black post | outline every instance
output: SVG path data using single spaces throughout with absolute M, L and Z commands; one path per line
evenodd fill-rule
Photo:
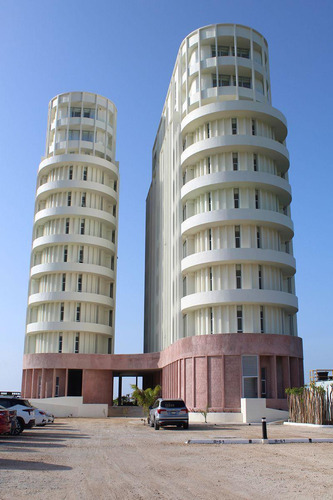
M 267 428 L 266 417 L 262 417 L 262 439 L 267 440 Z

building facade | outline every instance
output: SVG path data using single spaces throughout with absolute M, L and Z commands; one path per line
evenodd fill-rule
M 240 397 L 265 397 L 281 407 L 285 387 L 301 383 L 303 379 L 302 345 L 297 335 L 296 313 L 298 308 L 294 279 L 295 269 L 292 240 L 294 233 L 290 212 L 291 190 L 288 179 L 289 155 L 286 147 L 287 125 L 284 115 L 272 106 L 267 42 L 257 31 L 241 25 L 219 24 L 198 29 L 185 38 L 179 49 L 153 150 L 152 181 L 147 200 L 146 225 L 145 352 L 161 351 L 190 337 L 201 337 L 196 341 L 197 357 L 186 369 L 186 357 L 182 366 L 170 367 L 170 377 L 189 378 L 190 405 L 197 406 L 196 399 L 200 396 L 200 404 L 225 410 L 239 406 Z M 183 395 L 176 379 L 170 394 Z M 220 336 L 215 351 L 207 336 Z M 224 344 L 228 345 L 228 356 L 223 356 Z M 214 380 L 219 384 L 220 390 L 211 388 Z
M 56 353 L 60 358 L 64 354 L 112 354 L 114 350 L 114 337 L 117 249 L 119 169 L 115 159 L 116 137 L 116 108 L 111 101 L 98 95 L 86 92 L 71 92 L 56 96 L 49 104 L 46 151 L 38 170 L 28 300 L 25 354 L 41 354 Z M 57 374 L 53 384 L 49 383 L 49 395 L 57 395 L 64 381 Z M 37 385 L 39 395 L 46 382 L 40 374 Z M 73 387 L 81 383 L 73 372 Z

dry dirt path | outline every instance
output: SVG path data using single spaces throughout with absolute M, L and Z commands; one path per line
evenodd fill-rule
M 143 425 L 139 419 L 59 419 L 51 426 L 25 431 L 20 437 L 0 436 L 0 500 L 34 499 L 66 500 L 115 499 L 119 500 L 159 498 L 176 500 L 199 499 L 278 499 L 282 498 L 333 499 L 333 444 L 231 445 L 185 445 L 186 439 L 261 438 L 261 426 L 245 426 L 239 425 L 213 426 L 202 424 L 193 425 L 188 431 L 172 428 L 158 431 Z M 268 437 L 333 437 L 333 429 L 309 429 L 272 425 L 268 425 Z

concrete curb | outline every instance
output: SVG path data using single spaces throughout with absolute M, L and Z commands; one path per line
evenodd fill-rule
M 333 439 L 327 438 L 288 438 L 286 439 L 233 439 L 199 440 L 189 440 L 184 443 L 186 444 L 278 444 L 301 443 L 333 443 Z
M 318 428 L 329 428 L 333 429 L 333 425 L 325 425 L 309 423 L 305 423 L 289 422 L 284 422 L 284 425 L 297 426 L 309 427 Z

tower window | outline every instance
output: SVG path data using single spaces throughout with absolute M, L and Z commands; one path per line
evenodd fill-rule
M 241 244 L 241 239 L 240 226 L 235 226 L 235 246 L 236 248 L 240 248 Z
M 81 200 L 81 205 L 82 207 L 86 207 L 86 193 L 82 193 Z
M 77 288 L 78 292 L 82 292 L 82 274 L 79 274 L 78 277 L 77 284 Z
M 93 142 L 93 132 L 91 131 L 86 130 L 82 130 L 82 140 L 84 141 Z
M 73 178 L 73 166 L 70 166 L 69 169 L 69 180 L 72 180 Z
M 262 269 L 262 267 L 260 264 L 258 267 L 258 281 L 259 289 L 262 289 L 263 287 Z
M 238 153 L 234 153 L 232 154 L 233 170 L 236 171 L 238 170 Z
M 114 270 L 114 256 L 112 256 L 111 259 L 111 270 Z
M 113 216 L 116 217 L 116 205 L 113 205 Z
M 210 138 L 211 132 L 210 127 L 210 123 L 207 123 L 206 126 L 206 137 L 209 138 Z
M 258 161 L 257 154 L 253 154 L 253 169 L 254 171 L 258 171 Z
M 207 174 L 210 174 L 211 172 L 211 159 L 209 156 L 207 159 Z
M 257 248 L 261 248 L 261 234 L 260 227 L 256 227 L 256 234 Z
M 117 181 L 114 181 L 114 191 L 117 192 Z
M 68 246 L 65 246 L 64 249 L 64 255 L 63 253 L 64 262 L 67 262 L 68 258 Z
M 242 287 L 242 281 L 241 266 L 242 265 L 238 264 L 236 266 L 236 287 L 237 289 L 241 289 Z
M 65 291 L 66 287 L 66 274 L 62 274 L 62 291 Z
M 243 317 L 242 306 L 237 306 L 237 333 L 242 333 L 243 331 Z
M 252 135 L 255 135 L 253 136 L 257 135 L 256 124 L 256 120 L 252 119 Z
M 258 209 L 260 208 L 260 197 L 259 190 L 256 189 L 255 192 L 255 208 Z
M 58 345 L 58 353 L 62 353 L 63 345 L 63 338 L 62 334 L 59 334 Z
M 216 46 L 212 44 L 211 49 L 212 57 L 216 57 L 216 55 L 220 57 L 223 56 L 228 56 L 229 54 L 229 46 L 218 46 L 217 49 L 217 54 L 216 51 Z
M 113 230 L 112 233 L 112 237 L 111 240 L 112 238 L 112 243 L 115 243 L 115 230 Z
M 80 131 L 78 130 L 69 130 L 69 136 L 68 134 L 69 140 L 79 140 L 80 138 Z
M 70 220 L 69 218 L 66 218 L 65 227 L 65 233 L 68 234 L 69 234 Z
M 213 334 L 214 332 L 214 322 L 213 309 L 211 306 L 210 311 L 210 334 Z
M 67 197 L 67 206 L 71 206 L 71 199 L 72 195 L 71 192 L 68 192 Z
M 76 321 L 79 322 L 80 322 L 81 312 L 81 305 L 79 302 L 76 306 Z
M 110 298 L 113 298 L 114 292 L 114 283 L 110 283 Z
M 77 332 L 75 336 L 74 352 L 75 353 L 79 353 L 79 333 Z
M 239 87 L 248 88 L 250 89 L 251 87 L 251 79 L 250 77 L 242 76 L 238 76 L 238 85 Z M 253 135 L 255 135 L 254 133 Z
M 237 118 L 233 118 L 231 119 L 232 135 L 236 135 L 237 133 Z
M 86 118 L 94 118 L 95 110 L 91 108 L 83 108 L 83 117 Z
M 60 306 L 60 321 L 63 321 L 64 319 L 64 303 L 61 303 Z
M 83 235 L 85 234 L 85 219 L 81 219 L 80 226 L 80 234 Z
M 208 194 L 208 210 L 211 211 L 212 209 L 212 196 L 210 191 Z
M 112 337 L 109 337 L 108 340 L 108 354 L 111 354 L 112 352 Z
M 83 180 L 86 181 L 87 181 L 87 172 L 88 168 L 86 167 L 84 167 L 83 170 Z
M 84 257 L 84 247 L 82 246 L 80 246 L 79 251 L 79 263 L 83 263 Z
M 81 117 L 81 108 L 79 107 L 71 107 L 70 114 L 71 117 Z
M 187 294 L 187 282 L 186 275 L 183 279 L 183 296 L 184 298 Z
M 237 47 L 237 57 L 240 57 L 249 59 L 250 55 L 250 50 L 247 48 L 245 48 Z M 235 50 L 233 46 L 232 50 L 232 54 L 235 55 Z
M 210 267 L 209 270 L 209 290 L 212 291 L 213 289 L 213 276 L 212 267 Z
M 212 231 L 210 228 L 208 231 L 208 246 L 209 250 L 212 250 Z
M 240 189 L 236 188 L 234 190 L 234 208 L 238 209 L 239 207 L 239 190 Z
M 113 311 L 111 310 L 109 310 L 109 326 L 112 327 L 113 325 Z
M 263 306 L 260 306 L 260 332 L 263 333 L 264 333 L 264 315 Z

